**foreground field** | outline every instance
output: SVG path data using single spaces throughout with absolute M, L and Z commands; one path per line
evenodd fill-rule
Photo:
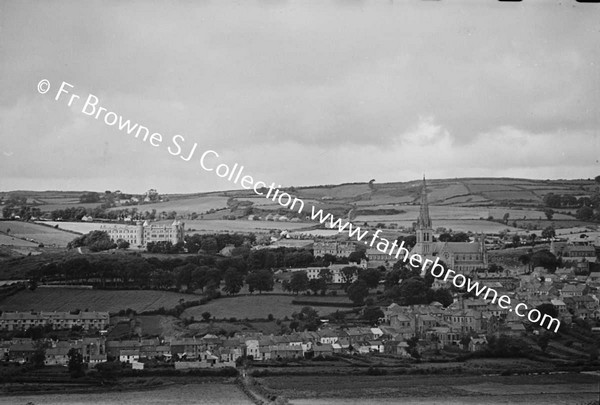
M 249 405 L 253 404 L 237 385 L 230 383 L 211 382 L 186 384 L 182 385 L 165 382 L 165 387 L 149 390 L 139 383 L 144 381 L 139 378 L 138 385 L 140 391 L 96 392 L 74 393 L 69 394 L 43 393 L 36 395 L 25 395 L 0 397 L 0 405 L 40 404 L 49 405 L 139 405 L 159 404 L 166 405 Z
M 540 404 L 575 404 L 597 399 L 597 376 L 582 374 L 557 374 L 555 375 L 523 376 L 463 376 L 459 375 L 421 376 L 293 376 L 267 377 L 258 379 L 270 392 L 290 398 L 294 404 L 335 404 L 350 403 L 389 404 L 394 403 L 411 404 L 496 404 L 517 403 Z
M 70 311 L 78 309 L 83 310 L 87 309 L 91 311 L 107 311 L 113 313 L 130 308 L 138 312 L 153 310 L 163 307 L 167 309 L 172 308 L 179 304 L 179 300 L 190 301 L 199 300 L 198 296 L 161 291 L 125 290 L 114 291 L 110 290 L 77 289 L 69 288 L 49 288 L 39 287 L 35 291 L 25 290 L 0 301 L 0 310 L 5 311 Z
M 272 295 L 266 294 L 260 295 L 231 297 L 216 299 L 204 305 L 194 307 L 186 309 L 182 315 L 182 318 L 190 318 L 201 319 L 201 314 L 206 311 L 210 312 L 212 316 L 218 319 L 228 319 L 234 317 L 238 319 L 266 319 L 270 313 L 277 319 L 291 316 L 294 312 L 298 312 L 302 309 L 303 305 L 295 305 L 291 302 L 297 297 L 290 295 Z M 348 310 L 348 307 L 328 307 L 312 306 L 321 316 L 338 310 Z

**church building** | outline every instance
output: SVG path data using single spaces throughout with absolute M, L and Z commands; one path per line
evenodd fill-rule
M 423 178 L 423 183 L 421 194 L 420 211 L 416 226 L 416 244 L 412 249 L 411 254 L 417 253 L 424 258 L 435 260 L 438 256 L 450 269 L 463 274 L 468 274 L 479 269 L 486 269 L 488 266 L 488 261 L 485 249 L 485 239 L 483 235 L 476 237 L 474 242 L 446 242 L 434 241 L 432 222 L 429 214 L 429 210 L 425 178 Z

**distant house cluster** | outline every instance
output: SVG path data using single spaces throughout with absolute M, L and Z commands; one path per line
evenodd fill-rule
M 3 312 L 0 316 L 0 330 L 9 331 L 14 331 L 25 330 L 33 327 L 51 325 L 53 329 L 70 329 L 74 326 L 79 326 L 86 330 L 92 329 L 103 330 L 107 328 L 109 324 L 109 316 L 108 312 L 90 312 L 84 311 L 77 314 L 66 312 Z
M 122 240 L 129 242 L 132 247 L 145 248 L 149 242 L 169 241 L 174 244 L 184 241 L 185 231 L 185 224 L 179 220 L 175 220 L 171 225 L 165 225 L 153 224 L 146 221 L 142 222 L 140 221 L 135 225 L 101 225 L 99 230 L 107 232 L 110 238 L 115 242 Z

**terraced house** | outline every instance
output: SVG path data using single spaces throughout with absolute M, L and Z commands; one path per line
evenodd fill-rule
M 90 329 L 105 330 L 109 323 L 109 316 L 108 312 L 86 312 L 75 314 L 67 312 L 3 312 L 0 316 L 0 330 L 12 331 L 17 330 L 25 330 L 33 327 L 51 325 L 53 329 L 70 329 L 74 326 L 79 326 L 86 330 Z

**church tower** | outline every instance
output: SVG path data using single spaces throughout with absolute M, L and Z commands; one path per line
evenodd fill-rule
M 420 211 L 416 226 L 416 243 L 414 251 L 422 256 L 426 256 L 431 254 L 433 241 L 433 232 L 427 198 L 426 181 L 424 175 L 423 179 L 423 183 L 421 192 Z

